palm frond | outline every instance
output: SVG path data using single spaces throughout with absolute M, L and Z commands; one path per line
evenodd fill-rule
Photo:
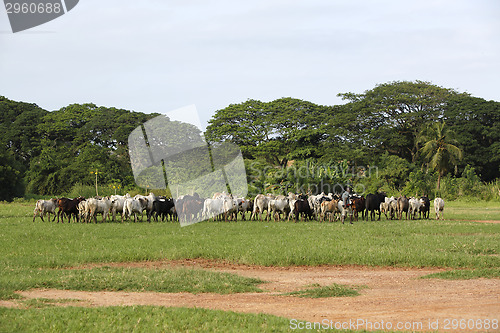
M 420 131 L 418 142 L 423 142 L 424 144 L 420 151 L 427 163 L 428 168 L 438 171 L 440 175 L 444 175 L 451 169 L 457 165 L 459 160 L 463 159 L 463 153 L 461 149 L 454 145 L 456 141 L 454 138 L 455 133 L 449 129 L 445 127 L 445 122 L 436 122 Z

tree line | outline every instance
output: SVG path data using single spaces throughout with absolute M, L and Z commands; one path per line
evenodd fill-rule
M 335 168 L 339 161 L 347 161 L 351 167 L 377 165 L 382 175 L 377 181 L 362 179 L 375 190 L 385 186 L 390 192 L 408 190 L 431 193 L 431 181 L 440 188 L 441 178 L 465 175 L 475 176 L 475 182 L 494 182 L 500 175 L 500 102 L 489 101 L 424 81 L 397 81 L 381 84 L 360 94 L 344 93 L 337 94 L 347 102 L 343 105 L 325 106 L 293 98 L 283 98 L 269 102 L 250 100 L 218 110 L 209 122 L 205 135 L 208 141 L 228 140 L 239 145 L 246 159 L 273 166 L 279 169 L 288 169 L 291 162 L 299 166 L 304 160 L 310 165 L 320 165 L 327 168 Z M 252 179 L 263 188 L 290 183 L 291 179 L 274 177 L 271 169 L 265 176 L 255 174 Z M 315 177 L 299 181 L 304 183 L 324 181 L 329 179 Z M 446 179 L 446 187 L 453 187 L 460 194 L 459 186 L 451 185 L 456 179 Z M 361 181 L 352 176 L 335 179 L 344 182 Z M 426 183 L 417 186 L 419 176 Z
M 388 187 L 398 190 L 414 186 L 422 179 L 433 182 L 444 177 L 463 176 L 489 183 L 500 178 L 500 103 L 480 98 L 422 81 L 397 81 L 381 84 L 360 94 L 347 92 L 339 94 L 346 103 L 341 105 L 326 106 L 289 97 L 267 102 L 251 99 L 216 111 L 203 135 L 209 143 L 229 141 L 239 146 L 245 159 L 249 183 L 254 192 L 269 190 L 270 186 L 291 181 L 274 176 L 293 165 L 332 167 L 344 163 L 352 167 L 377 165 L 380 177 L 368 183 L 374 187 Z M 49 112 L 32 103 L 13 101 L 0 95 L 0 200 L 8 200 L 26 194 L 54 195 L 70 192 L 74 186 L 94 184 L 97 170 L 99 183 L 129 189 L 135 186 L 128 153 L 128 137 L 133 129 L 157 115 L 88 104 L 74 104 Z M 461 156 L 455 152 L 456 161 L 448 165 L 431 163 L 439 147 L 438 128 L 444 143 L 457 147 Z M 302 182 L 321 181 L 316 176 Z M 435 152 L 428 143 L 434 140 Z M 335 180 L 354 181 L 352 177 Z M 446 180 L 445 184 L 452 184 L 454 180 Z
M 55 195 L 68 192 L 77 184 L 94 184 L 95 172 L 98 172 L 99 182 L 103 184 L 115 184 L 122 187 L 132 186 L 134 182 L 128 151 L 128 137 L 132 130 L 158 114 L 147 114 L 114 108 L 100 107 L 93 104 L 73 104 L 56 111 L 49 112 L 31 103 L 13 101 L 0 96 L 0 166 L 1 170 L 0 183 L 0 200 L 7 200 L 29 193 L 44 195 Z

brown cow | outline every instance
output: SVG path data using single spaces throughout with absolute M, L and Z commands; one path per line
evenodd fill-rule
M 78 205 L 80 202 L 85 200 L 85 198 L 83 197 L 79 197 L 74 199 L 65 198 L 61 198 L 57 199 L 57 204 L 59 208 L 57 215 L 57 219 L 58 219 L 57 223 L 59 223 L 59 218 L 61 214 L 61 222 L 64 223 L 64 215 L 65 213 L 68 217 L 68 223 L 72 222 L 71 221 L 71 217 L 73 214 L 75 221 L 79 222 L 79 216 Z
M 338 200 L 333 200 L 329 201 L 323 201 L 321 204 L 321 210 L 320 221 L 324 221 L 325 217 L 326 214 L 330 213 L 329 221 L 332 222 L 335 214 L 340 212 L 339 208 L 338 207 Z
M 409 202 L 408 198 L 404 195 L 397 199 L 398 215 L 399 220 L 402 220 L 403 212 L 406 212 L 406 219 L 408 219 Z
M 355 197 L 351 198 L 351 202 L 353 213 L 354 218 L 357 222 L 359 212 L 361 212 L 363 221 L 365 219 L 365 215 L 366 205 L 364 195 L 360 197 Z

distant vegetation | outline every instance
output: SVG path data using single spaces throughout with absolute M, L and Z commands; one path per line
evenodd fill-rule
M 267 192 L 327 192 L 340 190 L 337 184 L 352 184 L 358 192 L 385 191 L 390 194 L 402 193 L 412 195 L 425 193 L 451 199 L 466 196 L 491 200 L 499 197 L 500 159 L 500 102 L 490 101 L 421 81 L 383 83 L 361 94 L 349 93 L 338 94 L 347 102 L 342 105 L 324 106 L 293 98 L 283 98 L 269 102 L 249 100 L 216 111 L 204 135 L 208 142 L 231 141 L 241 148 L 246 164 L 250 195 Z M 157 115 L 86 104 L 73 104 L 51 112 L 42 109 L 35 104 L 13 101 L 0 96 L 0 200 L 11 200 L 15 197 L 66 195 L 94 195 L 95 170 L 98 171 L 99 194 L 146 192 L 135 185 L 131 169 L 127 144 L 129 135 L 134 128 Z M 455 146 L 443 153 L 441 144 Z

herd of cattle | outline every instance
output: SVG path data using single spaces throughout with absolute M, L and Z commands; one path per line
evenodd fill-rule
M 97 214 L 101 214 L 103 223 L 109 218 L 116 222 L 116 213 L 121 214 L 121 222 L 133 218 L 136 223 L 138 214 L 141 219 L 145 210 L 148 223 L 152 218 L 156 221 L 174 220 L 189 221 L 194 219 L 203 220 L 237 220 L 240 214 L 243 221 L 249 212 L 251 220 L 287 220 L 294 219 L 328 221 L 339 220 L 344 223 L 345 218 L 349 217 L 350 222 L 358 220 L 360 215 L 363 220 L 375 219 L 377 213 L 379 221 L 383 213 L 387 219 L 402 219 L 404 214 L 406 219 L 424 218 L 428 219 L 430 211 L 430 199 L 425 195 L 420 198 L 401 196 L 397 198 L 393 197 L 388 197 L 383 193 L 369 194 L 365 196 L 351 195 L 349 204 L 345 206 L 340 196 L 336 194 L 305 195 L 290 193 L 286 195 L 259 194 L 252 200 L 236 197 L 230 194 L 218 193 L 207 199 L 200 198 L 197 194 L 183 196 L 177 199 L 167 198 L 151 193 L 147 196 L 139 195 L 132 197 L 128 194 L 124 196 L 118 195 L 113 195 L 109 197 L 84 198 L 80 197 L 74 199 L 64 198 L 37 201 L 34 212 L 33 221 L 38 214 L 43 221 L 44 214 L 53 214 L 53 222 L 57 215 L 57 221 L 63 222 L 66 217 L 70 223 L 72 218 L 77 222 L 97 222 Z M 434 205 L 437 220 L 441 217 L 445 202 L 440 198 L 435 198 Z

